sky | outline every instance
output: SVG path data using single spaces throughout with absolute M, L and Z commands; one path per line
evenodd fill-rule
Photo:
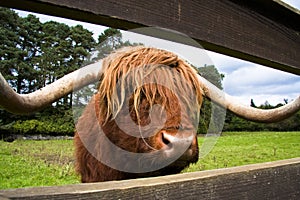
M 122 34 L 124 39 L 133 42 L 140 42 L 146 45 L 161 48 L 175 52 L 181 57 L 187 60 L 195 66 L 211 65 L 215 65 L 219 72 L 225 75 L 223 82 L 224 91 L 230 95 L 235 97 L 242 103 L 249 105 L 252 98 L 257 106 L 263 104 L 267 101 L 272 105 L 276 105 L 279 103 L 284 103 L 284 99 L 288 99 L 290 101 L 300 95 L 300 76 L 277 70 L 257 64 L 231 57 L 205 50 L 204 50 L 198 45 L 199 48 L 192 47 L 145 36 L 123 31 Z M 51 21 L 56 21 L 73 26 L 80 24 L 85 28 L 93 32 L 95 40 L 108 27 L 55 17 L 33 13 L 30 13 L 37 16 L 41 22 Z M 284 0 L 282 1 L 300 10 L 300 0 Z M 19 15 L 23 17 L 27 16 L 30 12 L 27 12 L 16 10 Z M 197 46 L 196 42 L 189 38 L 185 38 L 193 42 Z M 147 28 L 141 31 L 149 31 Z

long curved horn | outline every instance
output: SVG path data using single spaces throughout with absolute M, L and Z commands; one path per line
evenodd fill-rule
M 300 95 L 292 102 L 283 106 L 277 108 L 271 109 L 260 109 L 249 106 L 244 105 L 239 102 L 233 97 L 225 93 L 208 81 L 202 77 L 198 75 L 198 79 L 204 86 L 204 92 L 207 97 L 221 106 L 231 111 L 237 115 L 245 119 L 258 122 L 262 122 L 267 123 L 280 121 L 289 117 L 295 113 L 300 110 Z
M 87 66 L 71 73 L 51 84 L 39 90 L 29 94 L 18 94 L 10 87 L 0 73 L 0 105 L 6 110 L 13 113 L 22 114 L 32 113 L 43 108 L 76 89 L 74 86 L 79 88 L 99 80 L 102 73 L 102 61 L 98 62 Z M 205 95 L 213 101 L 243 118 L 248 120 L 260 122 L 276 122 L 287 118 L 300 110 L 300 96 L 290 103 L 281 107 L 267 110 L 259 109 L 240 104 L 236 99 L 222 91 L 205 79 L 198 75 L 198 80 L 203 84 Z
M 39 110 L 54 102 L 59 99 L 68 94 L 77 88 L 79 88 L 99 80 L 102 73 L 102 61 L 97 62 L 75 71 L 67 75 L 48 85 L 41 89 L 29 94 L 19 94 L 14 91 L 8 84 L 0 72 L 0 105 L 6 110 L 13 113 L 20 114 L 28 114 Z

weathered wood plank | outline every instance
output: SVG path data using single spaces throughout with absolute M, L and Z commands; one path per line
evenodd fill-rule
M 40 200 L 45 199 L 219 199 L 300 199 L 300 158 L 285 160 L 224 169 L 206 171 L 166 176 L 131 180 L 85 184 L 69 185 L 65 186 L 29 188 L 6 190 L 0 191 L 0 197 L 14 199 L 36 199 Z
M 86 0 L 84 1 L 72 0 L 0 0 L 0 6 L 5 6 L 74 19 L 124 29 L 129 29 L 146 26 L 151 26 L 167 28 L 181 32 L 197 40 L 206 49 L 251 61 L 275 68 L 294 73 L 300 75 L 300 16 L 299 11 L 290 9 L 284 6 L 277 0 L 270 1 L 260 0 L 243 1 L 237 0 L 208 0 L 192 1 L 170 0 L 166 1 L 144 0 L 135 1 L 129 0 Z M 165 39 L 170 39 L 162 34 L 151 33 L 158 37 L 162 37 Z

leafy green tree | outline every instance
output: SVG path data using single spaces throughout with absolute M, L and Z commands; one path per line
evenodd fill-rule
M 198 128 L 198 134 L 206 134 L 209 128 L 211 129 L 209 131 L 215 132 L 213 133 L 220 132 L 222 129 L 222 124 L 224 116 L 225 113 L 223 109 L 215 104 L 212 107 L 212 103 L 208 98 L 204 97 L 203 103 L 200 112 L 200 116 Z M 224 75 L 219 73 L 219 71 L 212 65 L 206 65 L 203 67 L 197 68 L 198 73 L 217 87 L 221 89 L 223 89 L 222 85 L 222 81 L 224 77 Z
M 42 52 L 40 69 L 42 73 L 41 80 L 40 82 L 46 85 L 55 81 L 65 75 L 75 70 L 80 68 L 87 57 L 90 51 L 92 51 L 95 45 L 95 41 L 92 36 L 92 33 L 79 25 L 72 27 L 70 27 L 65 24 L 51 21 L 52 22 L 46 22 L 43 27 L 43 33 L 44 33 L 42 41 Z M 70 94 L 61 99 L 58 103 L 68 107 L 72 106 L 72 92 Z
M 32 15 L 28 15 L 28 16 L 24 18 L 20 18 L 15 12 L 9 9 L 5 8 L 0 8 L 0 18 L 1 22 L 0 28 L 1 40 L 0 44 L 1 48 L 0 53 L 1 58 L 0 65 L 0 69 L 5 78 L 7 79 L 11 86 L 15 88 L 18 93 L 27 93 L 37 89 L 35 77 L 37 77 L 37 73 L 35 69 L 35 63 L 40 53 L 39 44 L 39 38 L 41 34 L 41 27 L 42 23 L 40 23 L 39 19 Z
M 95 46 L 89 50 L 93 50 L 92 51 L 85 54 L 86 59 L 85 60 L 81 60 L 83 66 L 88 64 L 93 63 L 108 56 L 111 52 L 123 46 L 122 37 L 120 30 L 115 29 L 111 28 L 107 28 L 104 32 L 100 34 L 98 38 L 98 42 L 94 45 Z M 84 107 L 84 106 L 90 99 L 97 89 L 98 85 L 98 83 L 87 86 L 77 91 L 72 94 L 72 102 L 73 106 L 79 107 Z M 81 51 L 79 47 L 76 51 L 76 45 L 74 51 L 76 52 Z M 77 34 L 82 36 L 82 33 Z M 77 108 L 73 107 L 73 110 Z M 80 115 L 80 112 L 76 115 Z M 76 34 L 73 35 L 76 36 Z M 81 110 L 83 109 L 78 109 Z
M 40 44 L 40 39 L 42 34 L 41 30 L 42 28 L 42 24 L 36 16 L 32 15 L 28 15 L 28 16 L 24 18 L 20 18 L 19 37 L 20 42 L 19 47 L 24 53 L 22 59 L 20 56 L 19 60 L 22 61 L 23 65 L 17 67 L 17 73 L 19 81 L 17 82 L 25 84 L 22 88 L 24 93 L 28 93 L 36 90 L 40 87 L 36 78 L 40 75 L 36 69 L 36 65 L 37 67 L 39 61 L 39 57 L 41 53 Z
M 14 72 L 11 66 L 15 66 L 17 62 L 18 54 L 18 48 L 17 46 L 19 43 L 18 31 L 19 17 L 15 12 L 9 9 L 5 8 L 0 8 L 0 59 L 1 57 L 0 69 L 2 73 L 7 80 L 13 80 L 9 82 L 12 86 L 16 86 L 12 84 L 14 77 Z
M 121 31 L 117 29 L 111 28 L 109 28 L 104 31 L 104 32 L 100 34 L 98 38 L 98 42 L 94 53 L 96 56 L 92 57 L 92 61 L 98 60 L 104 58 L 110 54 L 112 52 L 120 48 L 127 46 L 131 46 L 144 45 L 140 43 L 130 43 L 129 41 L 125 41 L 123 40 Z
M 20 19 L 18 15 L 13 11 L 9 9 L 4 8 L 0 8 L 0 21 L 1 25 L 0 30 L 0 50 L 1 62 L 0 69 L 6 79 L 9 80 L 9 84 L 13 87 L 21 94 L 21 89 L 22 82 L 20 81 L 21 77 L 18 77 L 19 73 L 18 70 L 20 67 L 24 67 L 25 63 L 22 63 L 23 59 L 19 59 L 24 57 L 25 53 L 18 47 L 20 44 L 19 31 Z
M 223 89 L 222 84 L 223 78 L 224 80 L 225 75 L 220 73 L 214 65 L 206 65 L 203 67 L 201 67 L 197 69 L 199 74 L 209 81 L 217 87 L 222 90 Z
M 42 24 L 37 17 L 33 15 L 29 15 L 23 18 L 19 17 L 14 11 L 6 8 L 0 8 L 0 32 L 1 36 L 0 49 L 0 71 L 12 87 L 19 93 L 26 93 L 34 91 L 46 85 L 55 81 L 66 74 L 79 68 L 87 58 L 89 54 L 93 49 L 96 43 L 92 36 L 92 33 L 81 26 L 70 27 L 65 24 L 51 21 Z M 68 119 L 72 119 L 69 109 L 72 102 L 72 94 L 67 95 L 56 103 L 56 107 L 50 107 L 49 110 L 54 109 L 53 118 L 49 117 L 49 112 L 45 111 L 24 117 L 11 114 L 1 110 L 0 125 L 0 130 L 14 130 L 14 123 L 22 124 L 28 128 L 34 127 L 36 120 L 44 122 L 36 125 L 43 125 L 47 126 L 53 122 L 57 121 L 60 115 L 67 116 Z M 27 124 L 26 120 L 31 120 Z
M 123 42 L 122 41 L 122 35 L 120 31 L 120 30 L 112 28 L 107 28 L 98 38 L 98 43 L 96 49 L 97 55 L 94 59 L 98 60 L 103 58 L 107 56 L 112 52 L 117 49 L 121 47 Z
M 106 57 L 114 51 L 123 47 L 127 46 L 131 46 L 144 45 L 140 43 L 132 43 L 128 41 L 124 41 L 121 31 L 117 29 L 111 28 L 107 28 L 109 29 L 104 30 L 104 32 L 99 35 L 97 43 L 95 47 L 92 52 L 90 52 L 86 57 L 88 58 L 84 61 L 83 65 L 87 65 L 95 62 Z M 82 106 L 87 103 L 93 94 L 94 94 L 98 87 L 98 83 L 95 84 L 81 89 L 80 90 L 73 93 L 73 105 L 78 106 Z
M 43 29 L 42 27 L 43 35 L 41 41 L 41 51 L 40 62 L 37 69 L 41 73 L 39 81 L 42 87 L 55 81 L 60 76 L 62 76 L 62 72 L 67 65 L 65 61 L 68 57 L 68 43 L 66 42 L 70 31 L 70 27 L 64 24 L 59 23 L 57 22 L 51 21 L 43 24 Z

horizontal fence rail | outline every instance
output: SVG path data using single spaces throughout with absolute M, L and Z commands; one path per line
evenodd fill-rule
M 6 190 L 0 191 L 0 199 L 34 199 L 38 200 L 49 199 L 181 199 L 235 199 L 239 200 L 244 199 L 300 199 L 300 158 L 295 158 L 286 160 L 229 168 L 188 173 L 158 177 L 119 181 L 114 181 L 98 183 L 91 183 L 61 186 L 47 187 L 25 188 Z
M 168 1 L 144 0 L 135 1 L 131 0 L 86 0 L 84 1 L 72 0 L 0 0 L 0 6 L 4 6 L 73 19 L 94 23 L 127 30 L 142 27 L 161 27 L 181 32 L 194 39 L 200 43 L 205 49 L 265 65 L 285 71 L 300 75 L 300 58 L 299 54 L 300 50 L 300 12 L 278 0 L 253 0 L 249 1 L 231 0 L 221 0 L 181 1 L 180 0 Z M 167 34 L 153 32 L 147 34 L 169 40 L 184 43 L 180 38 L 169 38 Z

